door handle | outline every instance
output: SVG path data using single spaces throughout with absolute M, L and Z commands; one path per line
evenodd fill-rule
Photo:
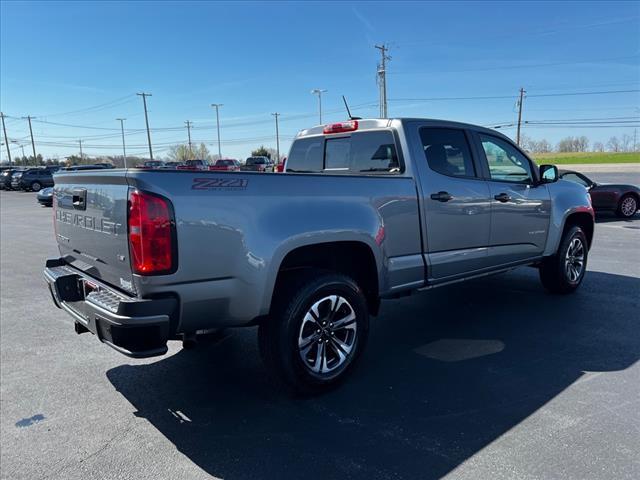
M 444 191 L 439 191 L 441 192 L 431 194 L 430 197 L 432 200 L 436 200 L 442 202 L 446 202 L 452 199 L 453 198 L 448 192 Z
M 503 203 L 509 202 L 511 199 L 511 197 L 506 193 L 501 193 L 499 194 L 494 196 L 494 199 Z

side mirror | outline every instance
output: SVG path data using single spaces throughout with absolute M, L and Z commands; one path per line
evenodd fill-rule
M 556 182 L 559 178 L 559 173 L 557 167 L 554 165 L 541 165 L 539 169 L 540 177 L 540 183 L 552 183 Z

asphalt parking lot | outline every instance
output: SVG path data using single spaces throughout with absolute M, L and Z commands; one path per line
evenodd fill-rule
M 545 294 L 534 269 L 529 268 L 384 303 L 382 315 L 373 320 L 369 346 L 359 367 L 341 389 L 316 399 L 291 399 L 270 385 L 257 353 L 255 329 L 237 330 L 215 343 L 184 351 L 173 341 L 167 356 L 133 361 L 98 343 L 93 335 L 75 335 L 71 318 L 53 306 L 41 275 L 45 258 L 56 255 L 50 209 L 36 205 L 34 193 L 1 192 L 0 392 L 1 424 L 0 465 L 2 479 L 112 479 L 270 478 L 625 479 L 640 479 L 640 214 L 626 222 L 609 215 L 599 216 L 587 275 L 580 291 L 568 297 Z M 622 174 L 626 182 L 640 184 L 640 175 L 600 172 L 589 175 L 598 182 L 613 181 Z

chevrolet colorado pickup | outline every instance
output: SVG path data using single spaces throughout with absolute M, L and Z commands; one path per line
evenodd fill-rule
M 594 228 L 593 210 L 585 187 L 559 179 L 555 165 L 538 166 L 508 138 L 492 130 L 461 123 L 423 119 L 355 120 L 301 130 L 292 144 L 284 173 L 146 170 L 137 169 L 59 173 L 55 176 L 54 222 L 60 257 L 47 260 L 44 275 L 56 305 L 72 315 L 77 333 L 92 332 L 101 341 L 130 357 L 146 357 L 165 354 L 168 340 L 194 341 L 197 334 L 225 327 L 258 325 L 259 349 L 270 372 L 285 385 L 298 392 L 317 393 L 337 384 L 348 374 L 365 347 L 370 315 L 377 315 L 381 300 L 528 265 L 538 268 L 543 286 L 552 293 L 571 293 L 584 279 Z

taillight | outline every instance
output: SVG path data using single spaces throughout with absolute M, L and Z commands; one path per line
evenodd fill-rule
M 134 273 L 144 275 L 166 274 L 175 271 L 177 264 L 175 256 L 175 245 L 174 222 L 172 207 L 168 200 L 158 196 L 136 190 L 132 190 L 129 195 L 128 229 L 131 266 Z
M 337 123 L 325 125 L 323 131 L 324 134 L 331 134 L 336 133 L 349 132 L 354 131 L 358 129 L 358 120 L 352 120 L 350 121 Z

